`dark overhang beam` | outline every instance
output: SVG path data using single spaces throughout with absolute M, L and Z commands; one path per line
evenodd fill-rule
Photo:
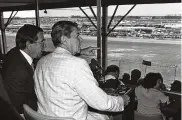
M 59 2 L 54 2 L 56 3 L 49 2 L 45 3 L 46 0 L 40 0 L 39 8 L 40 10 L 45 9 L 62 8 L 79 7 L 96 6 L 96 0 L 66 0 Z M 104 0 L 106 1 L 102 1 L 102 6 L 119 5 L 124 5 L 141 4 L 153 4 L 170 3 L 181 3 L 181 0 L 112 0 L 108 1 Z M 1 2 L 1 0 L 0 0 L 0 11 L 14 11 L 19 10 L 17 11 L 24 10 L 35 10 L 35 5 L 32 1 L 32 5 L 31 3 L 26 4 L 28 5 L 10 6 L 6 7 L 1 5 L 1 4 L 6 3 L 7 3 L 6 0 L 2 3 Z
M 35 4 L 36 2 L 35 6 L 35 10 L 36 22 L 36 26 L 40 27 L 40 23 L 39 14 L 39 0 L 35 0 Z

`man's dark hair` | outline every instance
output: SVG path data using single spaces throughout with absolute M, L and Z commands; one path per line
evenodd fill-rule
M 143 83 L 143 87 L 147 89 L 152 88 L 156 85 L 158 80 L 162 78 L 161 77 L 158 73 L 153 73 L 151 72 L 147 74 L 144 79 Z
M 159 77 L 160 80 L 161 78 L 161 83 L 163 83 L 163 78 L 161 74 L 162 73 L 157 73 Z
M 26 42 L 29 41 L 31 43 L 33 43 L 38 40 L 37 34 L 40 32 L 43 32 L 43 29 L 37 26 L 29 24 L 25 24 L 25 25 L 21 27 L 18 31 L 16 35 L 16 47 L 23 50 L 24 49 L 26 48 Z
M 124 73 L 123 75 L 123 79 L 128 80 L 130 80 L 130 75 L 128 73 Z
M 180 92 L 181 92 L 181 81 L 176 80 L 172 82 L 174 83 L 171 84 L 171 91 Z
M 135 69 L 131 71 L 131 80 L 136 80 L 137 81 L 141 76 L 141 71 L 137 69 Z
M 112 65 L 108 66 L 105 72 L 105 74 L 107 74 L 111 72 L 118 72 L 119 74 L 119 67 L 116 65 Z
M 78 27 L 77 23 L 76 23 L 69 21 L 59 21 L 53 25 L 51 35 L 53 43 L 55 47 L 60 44 L 62 44 L 62 41 L 60 39 L 62 35 L 63 37 L 63 35 L 69 38 L 70 38 L 70 35 L 73 30 L 72 28 L 75 27 L 77 28 Z

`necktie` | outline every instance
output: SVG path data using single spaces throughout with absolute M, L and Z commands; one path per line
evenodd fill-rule
M 31 66 L 33 71 L 34 71 L 34 64 L 32 62 Z

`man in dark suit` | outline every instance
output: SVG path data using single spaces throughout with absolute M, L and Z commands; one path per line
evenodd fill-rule
M 16 47 L 12 48 L 7 54 L 5 57 L 3 67 L 2 74 L 5 86 L 6 89 L 9 97 L 13 105 L 21 115 L 23 112 L 23 104 L 25 104 L 29 105 L 32 109 L 36 110 L 37 108 L 37 99 L 34 90 L 34 84 L 33 75 L 34 69 L 32 66 L 33 60 L 34 58 L 38 58 L 41 56 L 44 45 L 44 41 L 45 41 L 43 34 L 43 30 L 39 27 L 33 25 L 27 24 L 26 24 L 18 30 L 16 37 Z

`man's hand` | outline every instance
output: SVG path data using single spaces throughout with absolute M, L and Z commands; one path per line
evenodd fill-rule
M 130 97 L 127 95 L 123 95 L 122 97 L 124 101 L 124 104 L 125 106 L 129 104 L 128 103 L 130 102 Z
M 96 47 L 93 47 L 89 46 L 89 47 L 81 49 L 81 53 L 79 54 L 89 56 L 94 56 L 95 55 L 95 51 L 101 48 Z

